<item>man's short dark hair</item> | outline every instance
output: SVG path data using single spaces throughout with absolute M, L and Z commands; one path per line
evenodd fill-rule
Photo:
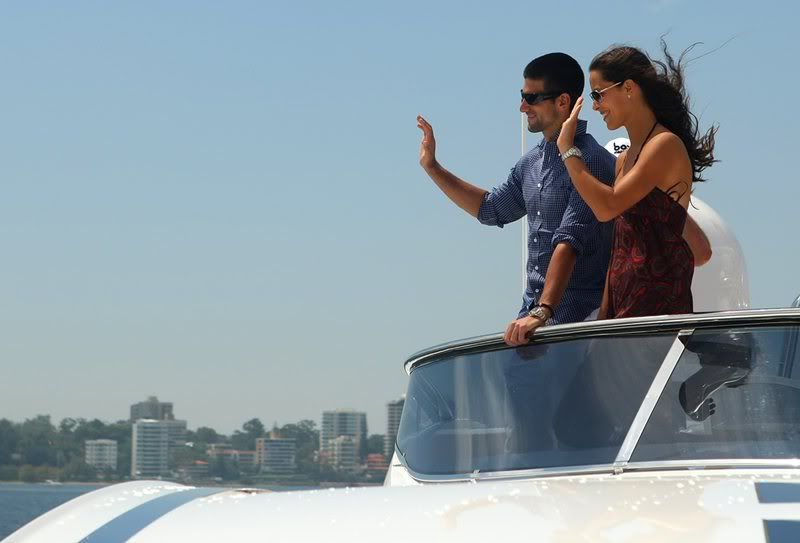
M 571 109 L 575 104 L 576 100 L 583 93 L 584 83 L 584 73 L 576 60 L 565 53 L 556 52 L 544 55 L 534 59 L 526 67 L 522 76 L 526 79 L 543 80 L 545 92 L 563 92 L 569 94 L 571 101 Z

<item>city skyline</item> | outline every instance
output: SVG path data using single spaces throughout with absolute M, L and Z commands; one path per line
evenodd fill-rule
M 229 436 L 235 432 L 242 430 L 242 425 L 255 418 L 261 420 L 268 432 L 274 427 L 295 423 L 305 420 L 313 420 L 321 430 L 324 415 L 325 411 L 345 411 L 362 412 L 357 407 L 337 407 L 321 412 L 316 418 L 308 417 L 300 417 L 288 420 L 272 420 L 257 416 L 250 416 L 242 419 L 238 426 L 226 431 L 209 424 L 200 423 L 196 424 L 185 418 L 159 419 L 140 418 L 135 420 L 130 417 L 114 418 L 106 418 L 94 415 L 79 417 L 56 417 L 49 413 L 39 413 L 19 420 L 0 415 L 0 420 L 5 419 L 13 423 L 20 423 L 38 416 L 49 416 L 53 424 L 57 426 L 63 419 L 83 419 L 88 421 L 96 419 L 106 423 L 112 423 L 121 421 L 150 420 L 171 420 L 185 423 L 188 430 L 195 431 L 199 428 L 210 428 L 216 431 L 221 435 Z M 369 416 L 365 413 L 368 431 L 368 435 L 385 435 L 387 424 L 385 411 L 383 417 L 384 430 L 378 432 L 369 421 Z M 169 402 L 172 406 L 175 402 Z
M 230 433 L 252 418 L 272 423 L 318 418 L 324 410 L 350 407 L 367 413 L 373 433 L 385 433 L 385 401 L 402 396 L 408 382 L 402 364 L 413 352 L 448 341 L 502 331 L 520 308 L 521 223 L 501 229 L 484 227 L 447 201 L 418 165 L 418 113 L 434 125 L 439 160 L 448 169 L 487 190 L 503 182 L 521 153 L 520 85 L 525 64 L 550 50 L 568 52 L 586 68 L 595 54 L 619 42 L 640 46 L 657 58 L 662 34 L 676 55 L 694 43 L 685 84 L 702 131 L 718 123 L 714 165 L 694 193 L 722 216 L 739 239 L 748 265 L 752 307 L 786 306 L 800 293 L 794 274 L 800 258 L 784 241 L 794 219 L 793 123 L 786 121 L 794 105 L 757 94 L 742 100 L 742 72 L 751 81 L 780 81 L 780 88 L 793 88 L 799 76 L 785 64 L 798 47 L 784 43 L 800 8 L 792 3 L 745 5 L 732 9 L 684 0 L 608 1 L 601 10 L 594 4 L 532 6 L 515 2 L 375 4 L 358 0 L 341 7 L 318 1 L 280 6 L 248 0 L 220 4 L 182 0 L 158 5 L 126 1 L 104 4 L 79 0 L 68 4 L 8 3 L 0 8 L 4 77 L 0 100 L 6 105 L 0 129 L 4 197 L 0 202 L 0 244 L 4 249 L 0 354 L 6 372 L 0 383 L 0 416 L 17 422 L 37 416 L 126 420 L 129 404 L 152 394 L 175 403 L 177 418 Z M 608 131 L 599 115 L 586 106 L 581 116 L 601 144 L 624 133 Z M 540 135 L 526 133 L 525 148 L 536 145 Z
M 322 412 L 322 425 L 318 430 L 314 422 L 305 420 L 268 429 L 257 419 L 246 421 L 241 430 L 225 436 L 208 427 L 191 432 L 187 428 L 187 421 L 174 418 L 172 402 L 161 402 L 155 397 L 130 405 L 131 419 L 108 423 L 98 420 L 65 420 L 56 425 L 46 415 L 18 423 L 0 418 L 0 480 L 32 482 L 47 480 L 70 481 L 107 481 L 133 479 L 165 478 L 187 482 L 204 480 L 248 482 L 255 478 L 262 482 L 305 483 L 321 480 L 375 482 L 385 475 L 388 465 L 384 450 L 384 435 L 367 435 L 366 413 L 342 409 Z M 391 423 L 393 402 L 388 402 L 387 417 Z
M 323 410 L 315 416 L 290 416 L 286 419 L 275 419 L 255 414 L 241 415 L 241 420 L 231 428 L 215 426 L 211 423 L 194 423 L 187 417 L 182 416 L 176 417 L 187 422 L 187 428 L 196 430 L 201 427 L 208 427 L 217 430 L 222 434 L 228 435 L 241 429 L 241 425 L 251 419 L 256 418 L 262 421 L 268 429 L 275 425 L 279 426 L 303 420 L 313 420 L 321 427 L 323 412 L 327 411 L 342 410 L 367 411 L 355 405 L 337 405 Z M 119 402 L 126 404 L 116 411 L 123 413 L 128 413 L 124 416 L 109 416 L 92 413 L 77 415 L 70 414 L 58 415 L 52 413 L 38 412 L 17 419 L 0 412 L 0 419 L 5 418 L 13 422 L 21 422 L 41 415 L 50 416 L 55 424 L 66 418 L 78 419 L 82 418 L 88 420 L 97 419 L 107 422 L 114 422 L 133 419 L 130 415 L 132 408 L 136 405 L 144 403 L 149 399 L 160 399 L 160 395 L 148 393 L 140 396 L 140 400 L 133 399 Z M 386 434 L 386 402 L 393 402 L 398 398 L 406 396 L 404 392 L 392 400 L 386 400 L 380 410 L 381 414 L 373 413 L 372 420 L 381 421 L 374 425 L 367 423 L 371 434 Z M 174 419 L 173 407 L 179 402 L 168 401 L 163 403 L 168 404 L 170 416 Z M 367 420 L 370 420 L 369 413 L 367 413 Z M 159 418 L 157 417 L 141 417 L 145 418 Z M 178 406 L 179 413 L 182 406 Z
M 140 420 L 153 421 L 163 421 L 181 423 L 187 430 L 194 431 L 200 428 L 211 428 L 221 435 L 229 437 L 237 431 L 241 431 L 244 424 L 255 418 L 261 421 L 269 435 L 273 428 L 306 420 L 311 420 L 316 423 L 321 434 L 327 413 L 356 413 L 363 414 L 366 430 L 366 437 L 377 435 L 395 438 L 405 397 L 404 393 L 399 399 L 390 400 L 385 403 L 383 417 L 377 418 L 384 422 L 384 431 L 377 431 L 371 427 L 367 413 L 352 407 L 339 407 L 325 410 L 319 414 L 317 418 L 298 418 L 293 420 L 279 421 L 266 421 L 260 417 L 250 417 L 243 420 L 239 426 L 229 431 L 219 431 L 216 427 L 206 424 L 192 424 L 189 420 L 182 418 L 176 419 L 174 415 L 174 402 L 168 401 L 160 401 L 156 395 L 148 395 L 145 400 L 129 404 L 130 417 L 122 419 L 106 419 L 100 416 L 78 417 L 55 417 L 47 413 L 40 413 L 31 418 L 38 416 L 51 416 L 51 422 L 56 426 L 66 418 L 76 419 L 81 418 L 88 421 L 97 419 L 105 423 L 111 423 L 128 421 L 134 423 Z M 156 411 L 160 416 L 146 416 L 154 414 L 150 412 L 141 413 L 145 416 L 133 416 L 141 408 L 150 403 L 149 408 Z M 0 420 L 5 419 L 13 423 L 21 423 L 29 419 L 15 420 L 0 416 Z

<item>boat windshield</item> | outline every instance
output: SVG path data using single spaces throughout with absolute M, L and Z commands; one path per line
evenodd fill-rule
M 757 328 L 731 328 L 720 330 L 698 330 L 686 341 L 686 347 L 651 415 L 631 458 L 630 462 L 724 458 L 728 459 L 795 459 L 800 457 L 800 365 L 797 352 L 798 326 L 770 326 Z
M 756 327 L 700 329 L 676 339 L 677 331 L 639 335 L 578 338 L 514 348 L 504 348 L 440 358 L 417 366 L 411 372 L 408 391 L 397 438 L 397 448 L 409 470 L 419 475 L 441 476 L 543 468 L 575 468 L 622 463 L 707 460 L 712 459 L 795 459 L 800 457 L 800 365 L 797 352 L 798 326 L 769 325 Z M 626 444 L 624 456 L 619 453 L 640 408 L 643 414 L 636 421 L 647 421 L 637 442 Z M 657 374 L 661 384 L 649 402 L 643 402 Z M 677 350 L 666 357 L 674 343 Z
M 608 464 L 614 461 L 642 401 L 678 333 L 651 335 L 587 338 L 498 350 L 445 358 L 419 366 L 412 371 L 397 438 L 397 448 L 412 472 L 429 475 L 453 475 L 475 472 Z

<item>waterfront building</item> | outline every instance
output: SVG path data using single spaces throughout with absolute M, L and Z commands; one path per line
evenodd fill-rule
M 133 422 L 140 419 L 165 420 L 174 420 L 173 407 L 173 403 L 169 402 L 160 402 L 156 396 L 150 396 L 146 401 L 137 403 L 130 406 L 130 421 Z
M 343 435 L 352 438 L 357 464 L 366 457 L 367 439 L 367 426 L 366 413 L 345 409 L 324 412 L 320 434 L 320 458 L 329 460 L 335 456 L 333 449 L 335 440 Z
M 256 459 L 256 451 L 239 450 L 231 448 L 231 444 L 209 444 L 206 450 L 207 455 L 211 460 L 215 460 L 219 458 L 223 458 L 237 464 L 240 469 L 244 469 L 252 471 L 257 466 Z
M 351 435 L 341 435 L 331 439 L 328 443 L 329 447 L 327 453 L 327 457 L 330 465 L 339 471 L 343 472 L 352 473 L 358 471 L 359 466 L 358 447 L 357 441 Z
M 256 464 L 262 472 L 266 473 L 285 474 L 294 473 L 296 470 L 296 440 L 292 438 L 281 438 L 276 432 L 272 432 L 270 437 L 260 438 L 256 438 Z
M 213 443 L 207 445 L 206 449 L 206 453 L 209 458 L 217 458 L 221 456 L 224 457 L 226 456 L 226 451 L 233 451 L 234 449 L 230 443 Z
M 180 420 L 163 420 L 141 419 L 135 422 L 132 427 L 132 445 L 131 474 L 133 478 L 162 477 L 169 475 L 169 454 L 175 447 L 182 446 L 184 442 L 187 425 L 186 421 Z
M 389 467 L 385 455 L 378 453 L 367 454 L 366 469 L 367 476 L 371 479 L 376 480 L 384 478 Z
M 237 450 L 237 461 L 240 469 L 243 469 L 247 471 L 255 471 L 256 467 L 256 454 L 255 450 Z
M 179 476 L 184 480 L 189 481 L 194 481 L 208 479 L 210 471 L 209 464 L 208 462 L 200 460 L 195 460 L 190 463 L 179 467 L 178 472 Z
M 395 443 L 404 404 L 404 396 L 398 400 L 387 402 L 387 430 L 384 436 L 384 455 L 388 461 L 391 459 L 394 453 L 395 447 Z
M 104 439 L 97 439 L 95 440 L 85 440 L 85 463 L 93 467 L 98 470 L 109 470 L 114 471 L 117 469 L 118 445 L 116 440 Z

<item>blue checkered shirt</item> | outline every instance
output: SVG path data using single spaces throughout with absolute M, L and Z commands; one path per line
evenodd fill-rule
M 481 223 L 500 227 L 527 215 L 529 230 L 527 272 L 528 280 L 519 317 L 524 316 L 539 300 L 550 260 L 556 244 L 567 243 L 577 252 L 577 260 L 569 283 L 550 323 L 554 324 L 581 321 L 600 305 L 611 248 L 612 221 L 601 225 L 574 188 L 554 140 L 550 142 L 543 140 L 521 158 L 512 170 L 506 182 L 485 195 L 477 217 Z M 585 162 L 592 175 L 608 185 L 613 183 L 615 171 L 615 157 L 586 132 L 586 121 L 580 120 L 576 129 L 575 144 L 581 151 Z

